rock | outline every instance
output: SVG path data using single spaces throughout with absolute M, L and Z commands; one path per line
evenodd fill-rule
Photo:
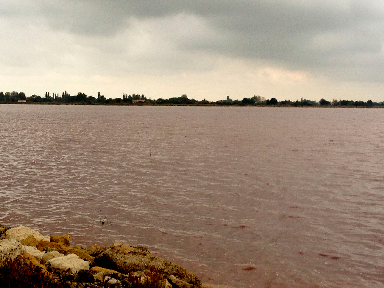
M 26 245 L 22 245 L 22 250 L 27 253 L 33 256 L 40 261 L 43 257 L 45 253 L 43 252 L 42 252 L 35 247 L 28 246 Z
M 109 276 L 106 276 L 104 282 L 105 280 L 106 284 L 114 285 L 120 282 L 116 279 Z
M 6 231 L 11 228 L 7 227 L 6 227 L 0 224 L 0 240 L 3 239 L 4 239 Z
M 12 260 L 14 259 L 23 252 L 22 249 L 22 245 L 17 241 L 13 239 L 4 239 L 0 241 L 0 268 L 6 260 Z
M 168 279 L 172 285 L 172 287 L 175 286 L 181 288 L 193 288 L 193 285 L 190 284 L 184 281 L 177 278 L 173 275 L 170 275 Z
M 129 274 L 138 271 L 142 271 L 147 272 L 151 279 L 156 278 L 159 282 L 173 275 L 176 288 L 178 284 L 183 285 L 179 287 L 201 287 L 201 282 L 195 275 L 179 265 L 170 262 L 161 258 L 153 256 L 148 250 L 140 247 L 135 247 L 133 250 L 129 249 L 130 253 L 125 253 L 121 250 L 121 246 L 112 245 L 112 246 L 106 248 L 96 255 L 94 263 L 99 266 L 118 271 L 124 274 Z M 182 281 L 183 282 L 176 281 L 175 279 Z
M 48 252 L 53 250 L 61 252 L 58 250 L 67 251 L 68 249 L 68 247 L 61 245 L 60 244 L 48 241 L 39 241 L 38 245 L 36 246 L 40 251 L 44 251 L 43 250 Z
M 134 251 L 134 249 L 131 245 L 123 243 L 120 243 L 116 242 L 118 243 L 113 243 L 113 245 L 111 245 L 111 248 L 117 250 L 115 251 L 119 251 L 123 253 L 129 253 L 133 251 Z
M 57 251 L 65 255 L 70 254 L 75 254 L 77 255 L 84 260 L 92 262 L 94 259 L 94 257 L 90 256 L 85 249 L 78 249 L 66 246 L 55 242 L 41 241 L 37 244 L 37 248 L 41 251 L 46 251 L 48 252 L 53 251 Z
M 11 228 L 6 231 L 6 235 L 5 238 L 8 239 L 14 239 L 18 241 L 24 240 L 24 239 L 28 238 L 28 236 L 32 235 L 36 240 L 40 241 L 43 240 L 48 241 L 51 239 L 47 236 L 44 236 L 38 232 L 28 227 L 22 226 L 20 226 L 15 228 Z
M 106 275 L 121 274 L 117 271 L 113 270 L 97 266 L 95 266 L 91 268 L 90 271 L 93 272 L 97 273 L 101 272 L 105 274 Z
M 89 255 L 93 256 L 97 255 L 102 252 L 104 248 L 103 248 L 98 245 L 93 245 L 89 247 L 86 250 L 86 251 Z
M 94 261 L 94 257 L 90 256 L 86 251 L 85 249 L 73 248 L 69 247 L 68 252 L 69 253 L 78 255 L 81 258 L 87 261 L 92 262 Z
M 64 270 L 62 271 L 67 271 L 69 270 L 71 274 L 74 274 L 82 270 L 89 270 L 89 262 L 84 260 L 80 259 L 78 255 L 72 254 L 68 255 L 51 259 L 47 261 L 47 265 L 55 269 Z
M 231 287 L 224 286 L 220 286 L 209 284 L 204 284 L 203 283 L 202 288 L 229 288 Z
M 73 287 L 112 287 L 116 288 L 129 287 L 190 288 L 202 288 L 201 282 L 195 275 L 179 265 L 170 262 L 161 258 L 152 255 L 146 247 L 137 247 L 122 243 L 115 243 L 108 247 L 93 246 L 86 249 L 79 246 L 70 247 L 70 235 L 45 237 L 38 232 L 23 226 L 15 228 L 5 228 L 0 225 L 0 267 L 3 274 L 0 273 L 0 288 L 5 283 L 10 288 L 14 284 L 18 287 L 46 287 L 44 283 L 50 283 L 55 287 L 62 287 L 55 284 L 61 284 L 68 288 Z
M 91 272 L 88 270 L 81 270 L 76 274 L 75 281 L 79 283 L 94 283 L 95 281 L 95 279 Z
M 60 253 L 57 251 L 49 251 L 51 252 L 44 253 L 44 254 L 41 260 L 42 260 L 43 264 L 44 263 L 54 258 L 61 257 L 65 256 L 65 255 Z
M 39 242 L 40 241 L 36 239 L 33 235 L 29 235 L 28 237 L 20 241 L 20 243 L 24 245 L 36 247 Z
M 104 282 L 106 276 L 111 276 L 115 277 L 116 276 L 120 278 L 121 274 L 118 272 L 114 270 L 104 268 L 97 266 L 95 266 L 91 268 L 90 271 L 93 275 L 95 279 L 101 282 Z
M 58 243 L 64 246 L 70 246 L 71 236 L 69 235 L 62 235 L 60 236 L 50 236 L 50 242 L 53 242 Z
M 162 284 L 161 288 L 172 288 L 172 286 L 169 282 L 168 280 L 164 280 L 164 282 Z

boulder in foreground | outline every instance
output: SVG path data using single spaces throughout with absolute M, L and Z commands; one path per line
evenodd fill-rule
M 93 246 L 87 249 L 78 246 L 70 247 L 70 235 L 54 236 L 45 236 L 27 227 L 22 226 L 14 228 L 10 228 L 0 225 L 0 283 L 5 287 L 97 287 L 131 288 L 135 287 L 172 288 L 198 288 L 202 287 L 201 281 L 192 273 L 181 266 L 168 261 L 159 257 L 153 256 L 147 248 L 133 246 L 123 243 L 116 243 L 108 247 Z

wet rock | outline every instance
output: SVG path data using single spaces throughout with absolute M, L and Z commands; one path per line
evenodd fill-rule
M 229 288 L 231 287 L 224 286 L 220 286 L 209 284 L 203 284 L 202 288 Z
M 129 274 L 133 272 L 142 271 L 153 277 L 158 278 L 159 281 L 166 279 L 172 276 L 172 281 L 175 287 L 201 287 L 201 282 L 195 275 L 179 265 L 170 262 L 161 258 L 154 256 L 147 250 L 140 247 L 135 248 L 128 253 L 124 253 L 119 246 L 111 246 L 106 248 L 95 257 L 95 264 L 109 269 L 116 270 L 124 274 Z M 184 285 L 182 286 L 176 286 L 178 285 Z
M 172 285 L 173 286 L 175 286 L 181 288 L 193 288 L 193 285 L 190 284 L 184 281 L 177 278 L 173 275 L 170 275 L 168 279 Z
M 113 243 L 111 246 L 111 248 L 116 250 L 117 251 L 124 253 L 129 253 L 134 251 L 134 249 L 131 245 L 123 243 L 120 243 L 116 242 L 118 243 Z
M 55 269 L 66 271 L 70 271 L 71 274 L 74 274 L 82 270 L 89 270 L 89 262 L 79 258 L 79 256 L 74 254 L 70 254 L 68 255 L 51 259 L 50 260 L 46 262 L 47 266 L 51 267 Z
M 31 229 L 31 228 L 23 226 L 20 226 L 15 228 L 11 228 L 6 231 L 6 235 L 5 238 L 8 239 L 13 239 L 19 241 L 25 240 L 28 236 L 32 235 L 36 240 L 40 241 L 42 240 L 49 241 L 50 238 L 48 236 L 44 236 L 38 232 Z

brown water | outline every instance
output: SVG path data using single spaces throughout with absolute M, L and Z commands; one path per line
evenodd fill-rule
M 96 243 L 104 245 L 119 241 L 148 246 L 154 254 L 165 257 L 194 271 L 204 282 L 239 287 L 384 287 L 384 171 L 384 109 L 329 109 L 217 107 L 148 107 L 0 105 L 0 224 L 13 226 L 24 224 L 47 234 L 73 234 L 73 244 L 88 246 Z

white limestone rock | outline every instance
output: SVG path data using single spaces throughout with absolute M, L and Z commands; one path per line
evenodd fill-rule
M 22 245 L 22 250 L 27 253 L 35 257 L 40 261 L 43 257 L 45 253 L 39 250 L 35 247 L 24 245 Z
M 13 259 L 15 258 L 23 252 L 22 249 L 22 245 L 17 241 L 13 239 L 4 239 L 0 241 L 0 266 L 2 266 L 4 262 L 5 261 L 9 259 Z
M 105 281 L 108 283 L 106 284 L 115 285 L 120 282 L 116 279 L 109 276 L 106 276 L 104 280 Z
M 51 251 L 46 253 L 45 253 L 42 258 L 42 262 L 44 263 L 54 258 L 62 257 L 65 255 L 57 251 Z
M 18 241 L 21 241 L 25 239 L 29 236 L 31 235 L 38 241 L 44 240 L 49 242 L 50 240 L 50 236 L 44 236 L 37 231 L 31 229 L 31 228 L 23 226 L 20 226 L 15 228 L 11 228 L 6 231 L 6 234 L 5 238 L 8 239 L 14 239 Z
M 70 270 L 71 273 L 74 274 L 82 270 L 88 270 L 91 268 L 89 267 L 90 263 L 89 262 L 82 259 L 77 256 L 78 255 L 72 254 L 68 255 L 51 259 L 47 261 L 47 265 L 51 266 L 53 268 L 66 271 Z

